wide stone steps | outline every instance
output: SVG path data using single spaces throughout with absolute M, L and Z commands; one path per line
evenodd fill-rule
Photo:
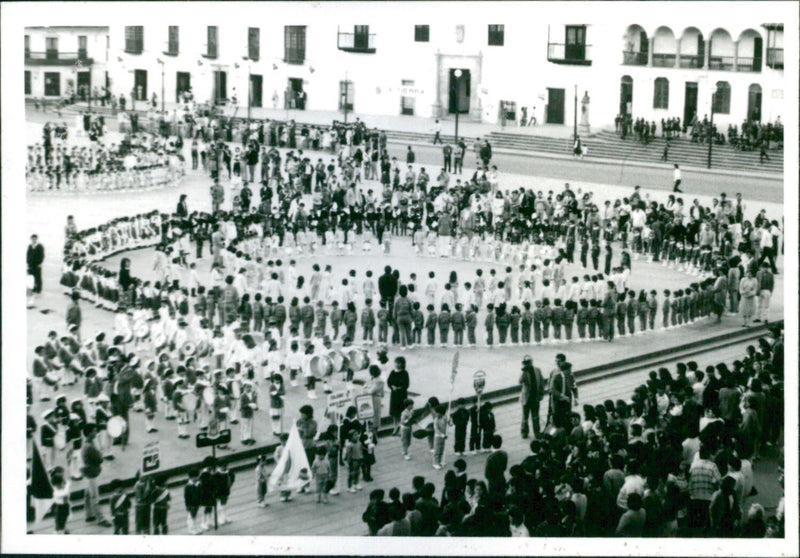
M 630 140 L 622 140 L 612 132 L 603 131 L 586 140 L 588 151 L 587 156 L 591 158 L 604 158 L 653 163 L 660 163 L 665 140 L 658 138 L 646 145 Z M 714 146 L 712 154 L 712 168 L 734 170 L 760 170 L 766 173 L 783 173 L 783 152 L 779 150 L 769 150 L 770 161 L 760 165 L 758 152 L 739 152 L 728 146 Z M 492 132 L 490 139 L 493 147 L 526 151 L 535 151 L 548 153 L 569 154 L 572 149 L 572 140 L 517 134 L 506 132 Z M 688 166 L 705 167 L 707 162 L 707 146 L 702 144 L 693 144 L 687 139 L 672 140 L 669 153 L 669 163 L 677 163 Z

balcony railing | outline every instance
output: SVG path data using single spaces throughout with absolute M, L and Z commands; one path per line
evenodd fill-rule
M 30 51 L 26 53 L 25 64 L 30 65 L 37 65 L 41 66 L 45 65 L 62 66 L 66 66 L 73 65 L 80 61 L 81 65 L 86 66 L 93 64 L 93 59 L 80 55 L 85 53 L 69 52 L 51 51 Z
M 582 65 L 592 65 L 591 54 L 591 45 L 579 44 L 570 44 L 548 43 L 548 61 L 557 64 Z
M 133 54 L 138 55 L 143 53 L 143 41 L 126 41 L 125 52 L 127 54 Z
M 648 59 L 648 52 L 623 51 L 623 64 L 626 65 L 643 66 L 647 65 Z
M 370 53 L 376 52 L 375 40 L 376 34 L 371 34 L 338 32 L 337 43 L 338 49 L 349 52 Z
M 715 56 L 711 55 L 709 59 L 709 69 L 716 70 L 733 70 L 734 64 L 734 56 Z
M 692 68 L 696 69 L 703 68 L 704 62 L 702 55 L 689 55 L 681 54 L 679 58 L 679 68 Z
M 744 72 L 760 72 L 762 68 L 762 58 L 742 57 L 737 57 L 737 71 Z
M 767 65 L 774 69 L 784 69 L 784 48 L 767 48 Z
M 654 67 L 675 67 L 676 55 L 674 54 L 669 54 L 653 53 L 653 61 L 652 63 Z

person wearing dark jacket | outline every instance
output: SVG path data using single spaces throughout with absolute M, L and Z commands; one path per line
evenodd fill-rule
M 386 266 L 383 275 L 378 280 L 378 288 L 381 299 L 387 301 L 387 309 L 391 317 L 393 314 L 393 307 L 394 299 L 398 291 L 398 284 L 397 280 L 393 275 L 391 266 Z
M 45 257 L 45 253 L 43 245 L 39 244 L 37 235 L 32 235 L 30 244 L 27 249 L 26 260 L 28 274 L 32 275 L 34 279 L 33 293 L 40 294 L 42 290 L 42 265 Z
M 375 489 L 370 494 L 370 500 L 366 509 L 362 515 L 362 519 L 368 526 L 370 535 L 375 536 L 382 527 L 390 522 L 389 513 L 389 505 L 384 500 L 384 491 L 381 489 Z
M 220 463 L 213 475 L 214 496 L 216 501 L 219 523 L 223 525 L 231 522 L 227 515 L 227 502 L 230 495 L 231 489 L 235 479 L 234 473 L 228 470 L 226 464 Z

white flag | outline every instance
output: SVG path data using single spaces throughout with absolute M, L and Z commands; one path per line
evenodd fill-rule
M 286 444 L 269 479 L 268 485 L 271 490 L 293 490 L 301 488 L 311 481 L 311 472 L 307 457 L 295 422 L 292 427 Z

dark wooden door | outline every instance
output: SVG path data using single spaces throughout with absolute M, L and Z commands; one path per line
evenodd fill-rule
M 684 125 L 688 126 L 691 122 L 697 111 L 698 86 L 697 82 L 685 82 L 685 96 L 683 120 Z
M 762 68 L 763 50 L 763 40 L 760 36 L 754 38 L 753 55 L 753 71 L 760 72 Z
M 216 103 L 224 103 L 227 99 L 227 76 L 226 72 L 222 71 L 214 71 L 214 98 Z
M 44 72 L 44 92 L 45 96 L 60 96 L 60 72 Z
M 254 75 L 250 74 L 250 107 L 263 107 L 263 77 L 260 75 Z
M 629 76 L 622 76 L 620 84 L 620 103 L 619 114 L 625 115 L 631 113 L 633 94 L 633 79 Z
M 176 77 L 176 101 L 179 102 L 181 101 L 181 97 L 183 93 L 189 91 L 191 88 L 191 74 L 188 72 L 177 72 Z
M 89 71 L 83 71 L 77 73 L 77 90 L 78 96 L 80 100 L 85 101 L 91 93 L 91 75 Z
M 465 69 L 461 69 L 461 77 L 457 79 L 455 75 L 456 69 L 449 69 L 449 98 L 448 105 L 450 115 L 455 113 L 464 114 L 469 112 L 470 100 L 470 89 L 471 75 L 470 70 Z
M 141 101 L 143 100 L 147 100 L 147 70 L 134 70 L 134 87 L 136 99 Z
M 564 112 L 565 90 L 563 89 L 548 88 L 548 101 L 546 109 L 546 122 L 554 124 L 564 124 Z

